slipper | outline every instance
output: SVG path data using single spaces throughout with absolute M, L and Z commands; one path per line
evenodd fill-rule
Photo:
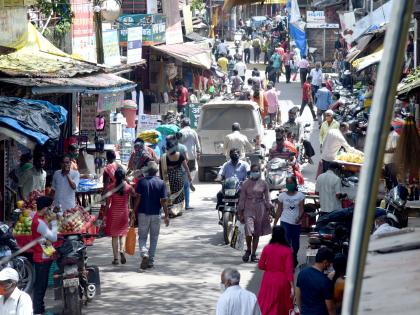
M 142 261 L 140 265 L 140 269 L 144 270 L 147 269 L 147 268 L 149 264 L 149 257 L 147 256 L 143 256 Z
M 120 258 L 121 264 L 126 264 L 126 258 L 124 253 L 122 252 L 120 252 Z
M 114 259 L 112 262 L 113 265 L 119 265 L 119 263 L 118 259 Z

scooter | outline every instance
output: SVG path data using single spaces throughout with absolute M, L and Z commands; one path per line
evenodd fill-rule
M 281 191 L 285 186 L 287 177 L 290 172 L 290 168 L 289 163 L 287 160 L 279 158 L 274 158 L 269 160 L 266 167 L 265 175 L 265 179 L 269 187 L 270 191 L 274 190 Z
M 227 179 L 222 183 L 222 190 L 223 196 L 222 203 L 218 207 L 219 223 L 223 228 L 223 235 L 225 244 L 230 244 L 235 226 L 237 218 L 237 209 L 239 198 L 240 183 L 238 178 L 235 176 Z
M 87 248 L 83 241 L 94 236 L 89 234 L 69 234 L 59 238 L 59 240 L 63 241 L 62 245 L 57 248 L 58 257 L 57 258 L 58 271 L 54 274 L 55 282 L 55 290 L 58 291 L 56 299 L 63 299 L 63 306 L 64 314 L 73 315 L 82 315 L 82 305 L 87 305 L 88 302 L 92 301 L 95 296 L 100 294 L 100 286 L 99 269 L 95 266 L 88 266 Z

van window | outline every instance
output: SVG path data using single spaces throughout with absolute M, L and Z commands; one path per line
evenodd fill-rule
M 255 123 L 252 109 L 248 108 L 232 107 L 223 107 L 221 108 L 208 108 L 202 112 L 201 129 L 204 130 L 230 130 L 233 123 L 238 122 L 242 129 L 255 129 Z

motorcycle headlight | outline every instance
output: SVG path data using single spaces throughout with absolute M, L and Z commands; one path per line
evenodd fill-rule
M 226 189 L 225 192 L 225 196 L 235 196 L 236 194 L 236 189 Z

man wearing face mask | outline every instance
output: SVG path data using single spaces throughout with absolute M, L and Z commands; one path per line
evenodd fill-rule
M 238 149 L 232 148 L 229 153 L 230 160 L 224 163 L 220 170 L 218 175 L 215 181 L 220 181 L 236 176 L 241 184 L 245 181 L 250 170 L 250 166 L 246 161 L 240 160 L 240 154 Z M 219 191 L 217 194 L 217 200 L 216 209 L 218 209 L 219 205 L 222 204 L 223 192 Z
M 225 268 L 221 274 L 221 288 L 222 294 L 217 302 L 216 315 L 261 315 L 261 311 L 255 294 L 247 290 L 240 287 L 240 274 L 237 269 L 229 268 Z
M 7 267 L 0 271 L 0 314 L 32 315 L 33 313 L 32 302 L 31 298 L 27 293 L 20 290 L 17 286 L 19 280 L 19 276 L 16 270 L 12 268 Z
M 298 276 L 295 293 L 296 302 L 299 307 L 301 315 L 335 315 L 336 311 L 333 299 L 333 289 L 331 280 L 325 275 L 325 271 L 329 268 L 334 259 L 334 255 L 332 251 L 326 247 L 322 247 L 317 252 L 315 260 L 315 264 L 311 267 L 306 268 L 301 271 Z
M 232 126 L 232 133 L 228 134 L 225 138 L 224 143 L 224 151 L 227 161 L 230 157 L 230 153 L 231 149 L 238 149 L 240 153 L 240 157 L 241 159 L 245 158 L 245 153 L 248 152 L 252 151 L 254 149 L 253 147 L 246 136 L 240 132 L 241 128 L 239 123 L 235 122 Z

